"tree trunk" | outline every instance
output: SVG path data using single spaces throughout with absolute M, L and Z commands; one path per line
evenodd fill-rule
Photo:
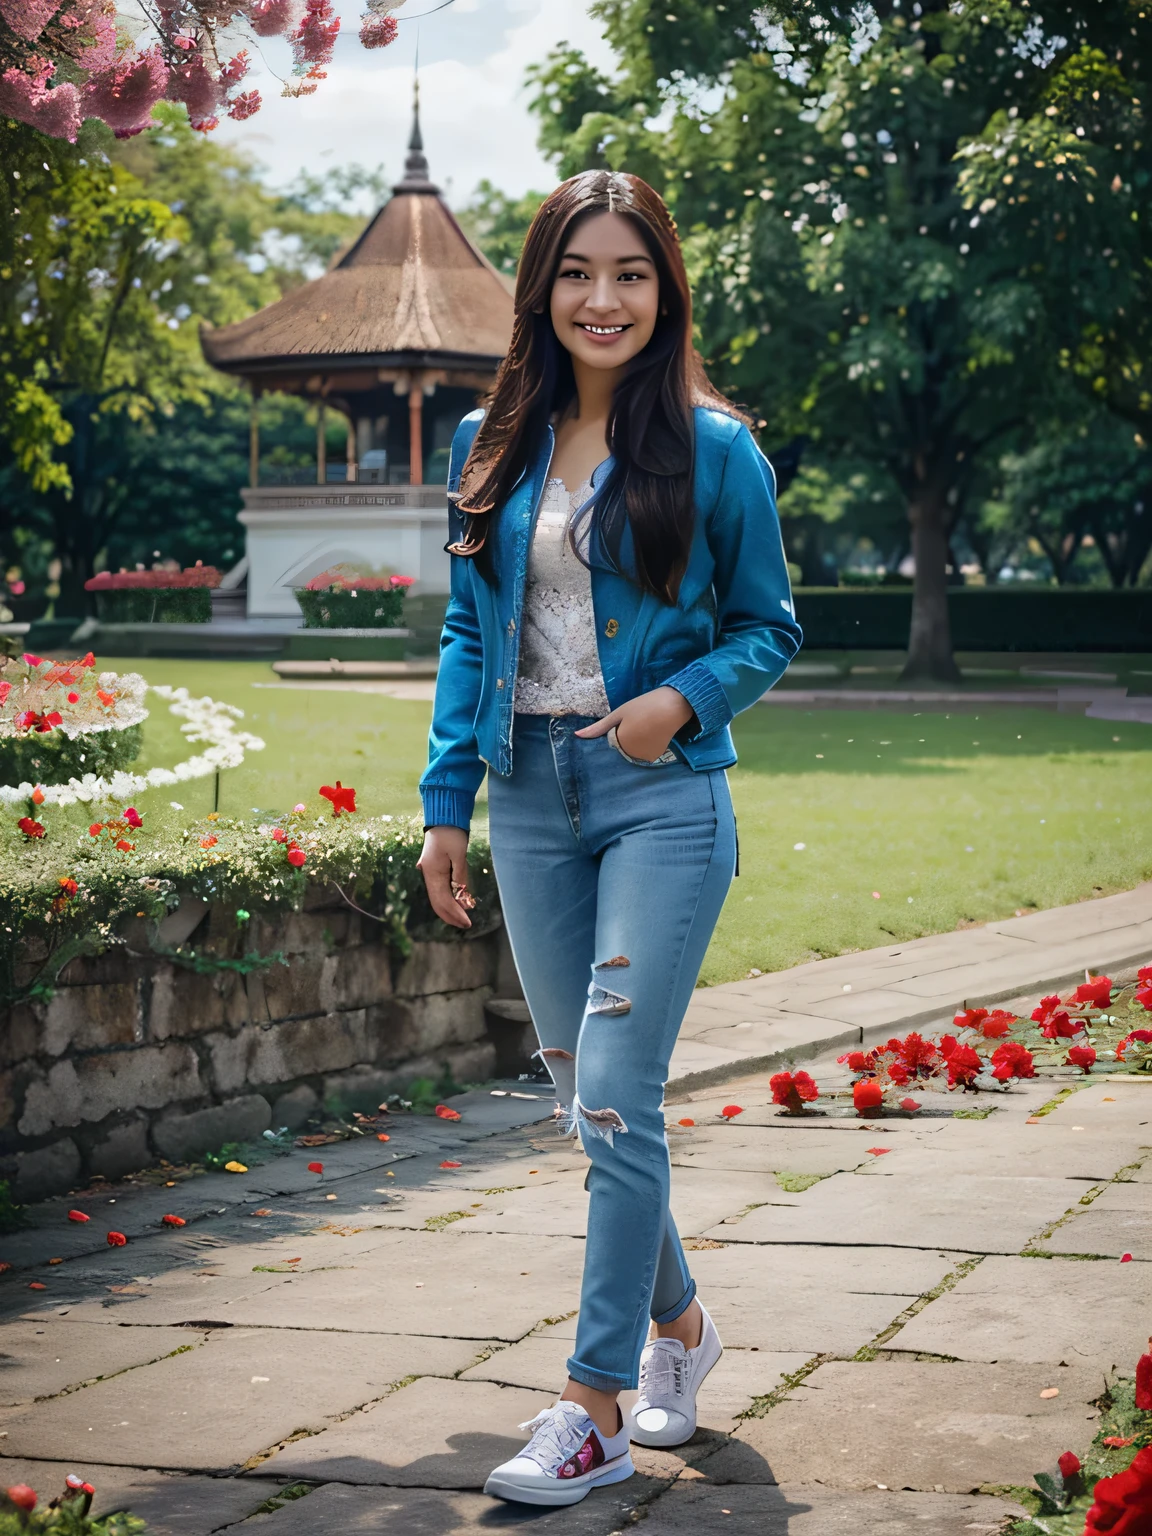
M 906 664 L 901 676 L 903 681 L 957 682 L 962 678 L 953 656 L 947 593 L 948 521 L 945 499 L 925 486 L 909 504 L 913 559 L 915 566 L 911 623 Z

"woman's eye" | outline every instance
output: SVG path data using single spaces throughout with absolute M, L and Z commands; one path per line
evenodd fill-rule
M 583 269 L 571 268 L 562 270 L 559 275 L 562 278 L 574 278 L 581 279 L 587 276 Z

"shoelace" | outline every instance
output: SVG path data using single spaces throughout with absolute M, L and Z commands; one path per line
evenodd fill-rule
M 678 1398 L 685 1393 L 688 1361 L 686 1352 L 657 1339 L 642 1360 L 640 1376 L 640 1397 L 654 1406 L 671 1396 Z
M 520 1430 L 533 1431 L 531 1442 L 518 1454 L 537 1462 L 545 1471 L 553 1472 L 578 1451 L 586 1439 L 586 1430 L 579 1429 L 576 1422 L 584 1417 L 553 1406 L 520 1425 Z

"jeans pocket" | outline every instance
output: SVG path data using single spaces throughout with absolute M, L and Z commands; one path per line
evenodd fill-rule
M 607 739 L 609 744 L 627 763 L 644 768 L 656 768 L 676 763 L 678 760 L 674 752 L 669 748 L 655 760 L 647 760 L 632 756 L 625 751 L 619 743 L 617 733 L 617 729 L 614 725 L 608 730 Z

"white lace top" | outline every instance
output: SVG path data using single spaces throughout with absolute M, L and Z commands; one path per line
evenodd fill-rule
M 568 536 L 570 518 L 592 492 L 589 480 L 570 495 L 562 479 L 549 479 L 542 498 L 529 558 L 522 622 L 519 668 L 514 697 L 515 711 L 528 714 L 581 715 L 600 718 L 610 712 L 600 668 L 589 569 L 573 552 Z

